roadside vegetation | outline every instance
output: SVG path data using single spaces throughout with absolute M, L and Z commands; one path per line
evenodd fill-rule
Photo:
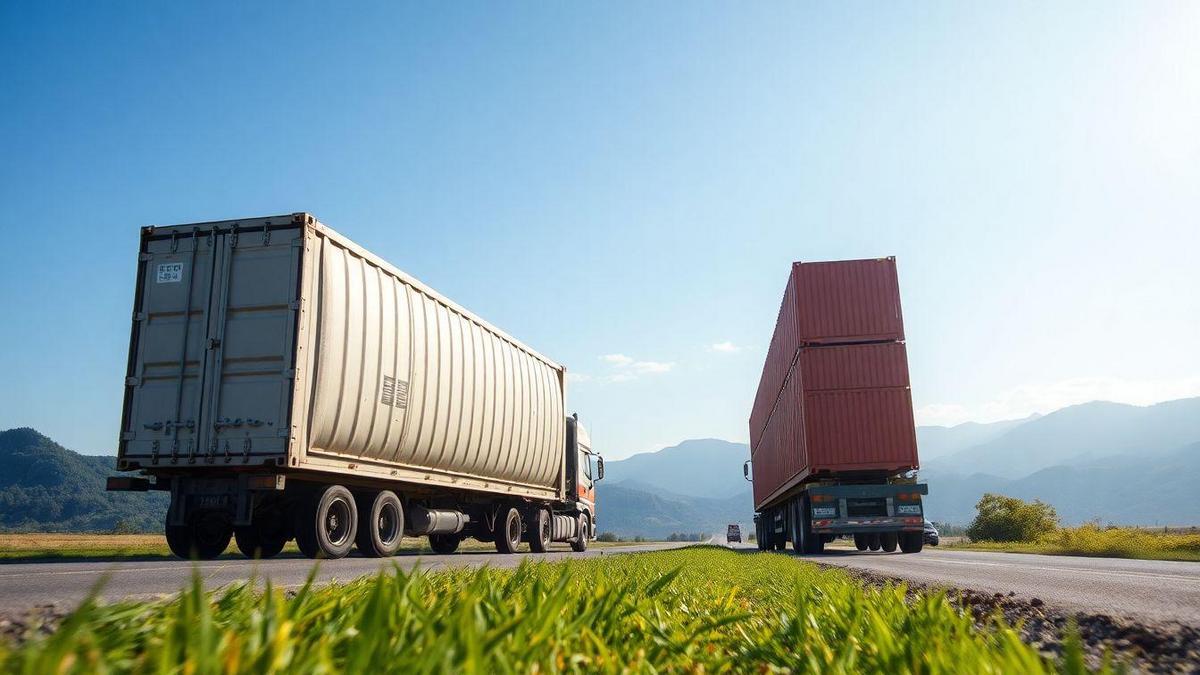
M 1078 527 L 1057 529 L 1030 542 L 966 541 L 949 545 L 949 548 L 1045 554 L 1105 557 L 1157 560 L 1200 561 L 1200 532 L 1192 528 L 1177 530 L 1166 528 L 1144 528 L 1101 526 L 1095 522 Z
M 550 563 L 527 563 L 515 570 L 463 569 L 431 573 L 394 570 L 343 585 L 303 588 L 293 595 L 268 587 L 263 593 L 243 584 L 214 595 L 204 592 L 198 576 L 178 600 L 102 605 L 89 600 L 49 635 L 34 634 L 18 644 L 0 647 L 0 671 L 13 673 L 154 672 L 216 673 L 221 672 L 836 672 L 919 673 L 1085 672 L 1081 642 L 1068 638 L 1061 661 L 1050 661 L 1022 642 L 1016 630 L 998 618 L 985 630 L 941 593 L 911 595 L 904 586 L 865 587 L 847 574 L 771 553 L 741 553 L 714 546 Z
M 948 545 L 952 548 L 1047 554 L 1167 560 L 1200 561 L 1200 533 L 1199 529 L 1143 528 L 1103 526 L 1099 523 L 1089 523 L 1079 527 L 1060 527 L 1058 517 L 1053 507 L 1040 501 L 1026 502 L 1019 499 L 987 493 L 977 505 L 978 515 L 967 529 L 968 540 Z

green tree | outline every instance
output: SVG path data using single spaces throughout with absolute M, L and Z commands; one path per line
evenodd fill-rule
M 986 493 L 976 505 L 977 515 L 967 529 L 967 535 L 974 541 L 1019 542 L 1033 541 L 1057 528 L 1060 519 L 1053 507 L 1039 500 L 1028 502 L 1019 499 L 991 493 Z
M 619 537 L 615 533 L 611 532 L 602 532 L 597 536 L 597 541 L 604 542 L 616 542 L 620 541 Z

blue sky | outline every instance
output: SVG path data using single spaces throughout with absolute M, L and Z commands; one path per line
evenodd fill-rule
M 900 3 L 876 4 L 539 3 L 402 6 L 391 2 L 347 12 L 317 3 L 168 5 L 9 3 L 0 6 L 0 408 L 0 428 L 30 425 L 83 452 L 115 451 L 139 226 L 307 211 L 567 366 L 574 375 L 568 395 L 605 454 L 618 457 L 700 436 L 745 440 L 748 411 L 790 261 L 896 255 L 899 263 L 918 422 L 945 423 L 1013 417 L 1097 398 L 1141 403 L 1200 394 L 1200 133 L 1200 5 L 1193 3 Z

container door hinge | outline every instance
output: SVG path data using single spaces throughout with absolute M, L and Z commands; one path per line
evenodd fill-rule
M 138 254 L 138 262 L 144 262 L 149 261 L 153 259 L 153 254 L 147 252 L 143 252 Z
M 126 378 L 125 381 L 125 386 L 140 386 L 141 382 L 140 378 L 131 376 Z
M 137 322 L 141 322 L 146 321 L 148 315 L 144 312 L 134 312 L 132 318 L 133 321 Z

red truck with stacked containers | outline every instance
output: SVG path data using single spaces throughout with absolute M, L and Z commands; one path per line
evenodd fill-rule
M 920 552 L 923 540 L 922 497 L 928 489 L 913 478 L 919 465 L 895 258 L 792 264 L 749 422 L 752 455 L 743 472 L 753 483 L 756 535 L 760 550 L 783 550 L 789 540 L 798 552 L 817 553 L 838 535 L 853 535 L 858 550 Z

